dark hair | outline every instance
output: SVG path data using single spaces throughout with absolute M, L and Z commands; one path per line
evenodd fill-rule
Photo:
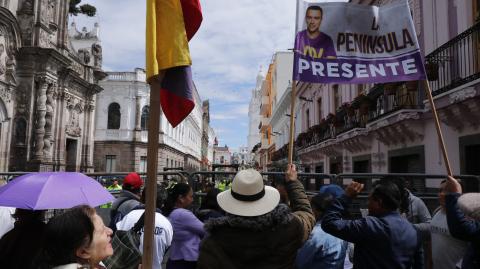
M 314 5 L 310 6 L 309 6 L 306 11 L 306 13 L 310 10 L 320 11 L 322 15 L 323 18 L 323 10 L 320 6 Z
M 44 263 L 54 267 L 55 266 L 73 263 L 81 263 L 79 259 L 76 255 L 76 251 L 81 247 L 90 245 L 93 239 L 94 228 L 94 224 L 92 219 L 95 214 L 95 209 L 86 205 L 82 205 L 73 208 L 60 215 L 53 217 L 47 224 L 45 232 L 45 244 L 43 254 Z
M 312 197 L 310 202 L 313 209 L 314 209 L 320 212 L 325 212 L 328 207 L 332 204 L 332 202 L 334 199 L 333 195 L 329 193 L 320 193 L 322 194 L 318 194 Z
M 374 188 L 372 191 L 371 196 L 376 200 L 382 200 L 382 207 L 387 210 L 394 211 L 398 209 L 401 203 L 401 196 L 400 191 L 396 184 L 387 179 L 381 179 L 375 183 Z
M 156 187 L 156 207 L 159 209 L 161 209 L 166 198 L 167 197 L 165 188 L 159 184 L 157 184 Z M 142 192 L 141 199 L 140 201 L 144 204 L 146 204 L 146 192 L 147 188 L 144 188 Z
M 17 208 L 12 216 L 15 220 L 15 222 L 20 222 L 18 223 L 27 222 L 38 221 L 43 222 L 44 220 L 46 210 L 32 210 Z
M 200 209 L 206 209 L 221 210 L 221 209 L 217 201 L 217 196 L 220 192 L 220 190 L 215 188 L 212 189 L 206 193 L 205 199 L 202 202 Z
M 173 210 L 175 206 L 175 204 L 177 200 L 180 196 L 184 196 L 188 194 L 190 192 L 191 188 L 188 184 L 184 183 L 176 183 L 175 185 L 168 189 L 167 188 L 168 195 L 163 208 L 162 207 L 162 212 L 167 218 Z
M 409 196 L 409 192 L 406 187 L 406 179 L 402 177 L 386 177 L 385 180 L 389 181 L 395 184 L 397 187 L 400 193 L 400 200 L 399 209 L 401 213 L 405 213 L 406 214 L 409 212 L 410 206 Z

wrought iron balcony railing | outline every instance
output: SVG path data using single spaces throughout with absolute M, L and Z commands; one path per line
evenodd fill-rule
M 480 78 L 480 23 L 476 23 L 475 25 L 441 46 L 425 57 L 425 66 L 432 90 L 433 95 L 437 95 L 445 92 Z

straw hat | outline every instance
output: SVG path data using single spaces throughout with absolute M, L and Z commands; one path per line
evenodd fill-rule
M 235 176 L 232 183 L 231 189 L 218 194 L 217 199 L 218 203 L 223 210 L 234 215 L 250 217 L 263 215 L 271 211 L 279 204 L 280 198 L 280 194 L 275 188 L 268 186 L 264 186 L 263 179 L 260 173 L 253 169 L 246 169 L 238 172 Z

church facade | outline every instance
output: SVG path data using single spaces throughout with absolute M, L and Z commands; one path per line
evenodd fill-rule
M 105 77 L 105 73 L 101 70 L 102 50 L 98 34 L 98 24 L 89 33 L 85 28 L 82 32 L 68 26 L 68 1 L 56 0 L 21 0 L 17 1 L 0 1 L 0 171 L 80 171 L 89 172 L 93 171 L 93 137 L 96 94 L 103 89 L 96 83 Z

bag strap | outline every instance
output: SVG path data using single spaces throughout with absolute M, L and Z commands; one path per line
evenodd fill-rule
M 144 211 L 141 216 L 139 220 L 137 222 L 132 229 L 135 232 L 139 232 L 144 226 L 144 221 L 145 211 Z
M 112 207 L 112 210 L 117 211 L 118 211 L 118 210 L 124 202 L 125 202 L 132 199 L 133 198 L 127 197 L 123 197 L 119 198 L 121 199 L 119 203 L 117 204 L 115 205 L 117 206 Z

